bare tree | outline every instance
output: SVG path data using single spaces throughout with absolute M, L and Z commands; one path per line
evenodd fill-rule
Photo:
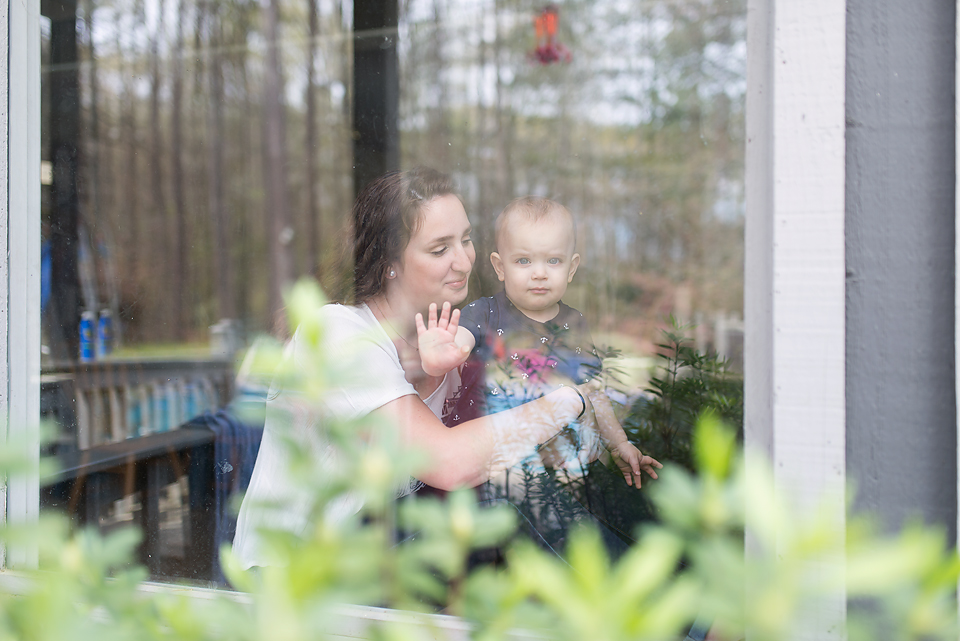
M 149 160 L 151 171 L 151 188 L 153 204 L 153 219 L 157 228 L 151 236 L 154 240 L 152 249 L 157 262 L 164 272 L 168 271 L 169 258 L 167 227 L 167 206 L 163 182 L 162 159 L 162 131 L 160 111 L 160 96 L 162 81 L 161 75 L 160 42 L 163 37 L 165 4 L 164 0 L 158 0 L 158 21 L 150 42 L 151 85 L 150 104 L 151 156 Z M 171 330 L 176 324 L 176 318 L 170 318 L 169 310 L 164 309 L 163 333 L 169 335 Z
M 116 318 L 119 308 L 119 301 L 117 277 L 115 267 L 115 247 L 113 230 L 104 214 L 105 206 L 101 188 L 101 173 L 102 151 L 100 115 L 100 98 L 97 51 L 93 37 L 94 21 L 94 0 L 84 0 L 84 22 L 87 41 L 89 108 L 89 123 L 85 139 L 85 157 L 89 179 L 86 183 L 87 198 L 85 212 L 85 219 L 95 235 L 96 256 L 99 262 L 98 271 L 102 276 L 107 305 Z M 115 324 L 115 342 L 119 343 L 122 339 L 122 328 L 120 323 Z
M 246 319 L 251 316 L 250 302 L 253 276 L 257 271 L 257 265 L 252 265 L 249 257 L 253 256 L 258 239 L 255 231 L 259 222 L 260 214 L 263 210 L 252 198 L 246 197 L 239 221 L 238 248 L 241 256 L 248 259 L 240 260 L 237 265 L 237 281 L 240 285 L 237 296 L 237 305 L 239 318 Z M 250 78 L 246 56 L 236 62 L 243 99 L 241 127 L 245 130 L 257 121 L 256 98 L 255 90 Z M 244 139 L 249 136 L 247 148 L 248 153 L 244 154 L 240 170 L 241 174 L 246 177 L 245 184 L 256 185 L 262 175 L 263 153 L 257 153 L 256 142 L 252 137 L 258 127 L 252 127 L 253 131 L 245 131 L 236 137 Z
M 344 0 L 338 0 L 336 6 L 337 34 L 340 42 L 339 55 L 341 65 L 340 74 L 340 79 L 346 94 L 342 103 L 342 120 L 345 124 L 345 129 L 352 132 L 351 118 L 353 97 L 353 89 L 350 80 L 352 76 L 353 50 L 353 38 L 348 36 L 345 20 Z M 348 210 L 352 202 L 355 189 L 351 182 L 340 186 L 337 192 L 337 211 L 342 212 Z
M 268 0 L 266 7 L 267 62 L 264 72 L 264 128 L 266 215 L 271 274 L 268 289 L 268 323 L 273 324 L 273 316 L 282 309 L 282 295 L 284 290 L 293 279 L 293 265 L 290 242 L 292 238 L 291 218 L 286 181 L 286 140 L 283 95 L 283 83 L 278 45 L 280 13 L 279 0 Z
M 433 0 L 433 22 L 427 60 L 432 67 L 431 74 L 434 84 L 431 90 L 437 102 L 430 119 L 432 128 L 430 156 L 439 167 L 450 168 L 450 148 L 451 132 L 448 121 L 450 110 L 449 84 L 447 79 L 448 69 L 446 36 L 447 32 L 445 21 L 446 13 L 443 0 Z
M 187 0 L 180 0 L 178 4 L 176 35 L 172 74 L 172 115 L 171 130 L 172 182 L 175 212 L 175 250 L 176 262 L 173 281 L 174 294 L 172 298 L 173 318 L 177 338 L 183 341 L 186 337 L 188 320 L 184 308 L 184 296 L 187 280 L 187 211 L 186 192 L 183 161 L 184 150 L 183 139 L 183 93 L 184 69 L 183 62 L 185 39 L 185 25 Z
M 478 188 L 476 210 L 473 214 L 477 221 L 473 228 L 473 236 L 476 247 L 483 248 L 493 248 L 493 214 L 491 210 L 500 199 L 491 184 L 486 154 L 474 154 L 474 172 L 477 178 Z M 477 126 L 475 136 L 480 146 L 489 144 L 489 136 L 491 111 L 488 107 L 482 93 L 478 96 L 477 113 Z M 486 37 L 486 15 L 479 29 L 479 69 L 482 76 L 481 87 L 485 87 L 488 70 L 491 66 L 491 46 Z M 489 260 L 478 260 L 475 265 L 474 273 L 479 285 L 477 293 L 481 295 L 491 293 L 490 288 L 497 280 Z M 496 25 L 497 17 L 496 12 L 491 13 Z
M 511 145 L 513 122 L 513 114 L 505 104 L 506 100 L 506 89 L 504 83 L 504 76 L 505 72 L 503 59 L 505 47 L 500 22 L 503 0 L 495 0 L 494 12 L 496 23 L 494 49 L 493 55 L 496 72 L 496 133 L 499 176 L 501 198 L 514 196 L 514 170 L 512 164 L 512 152 Z
M 210 216 L 214 231 L 215 246 L 212 251 L 215 255 L 216 293 L 220 318 L 234 318 L 236 314 L 235 295 L 231 265 L 231 236 L 228 232 L 227 212 L 224 203 L 224 126 L 223 117 L 224 97 L 223 80 L 221 3 L 214 2 L 208 8 L 207 21 L 209 58 L 207 67 L 209 82 L 208 118 L 208 192 Z
M 129 224 L 126 242 L 128 248 L 138 248 L 140 241 L 140 230 L 138 156 L 136 113 L 137 102 L 134 91 L 133 82 L 136 75 L 136 69 L 131 69 L 124 73 L 123 90 L 124 103 L 121 128 L 124 134 L 126 157 L 124 183 L 124 215 Z M 140 269 L 139 252 L 135 250 L 127 253 L 129 264 L 128 274 L 136 291 L 140 291 Z M 134 8 L 139 25 L 145 23 L 143 0 L 137 0 Z M 123 49 L 120 37 L 122 32 L 118 11 L 116 29 L 116 45 L 118 53 L 122 55 Z M 137 63 L 133 61 L 129 64 L 134 67 Z M 133 295 L 139 300 L 139 293 Z
M 308 0 L 309 41 L 308 46 L 306 102 L 306 120 L 305 141 L 307 205 L 306 209 L 308 242 L 307 247 L 307 273 L 316 273 L 319 265 L 319 211 L 318 203 L 320 184 L 317 173 L 318 142 L 316 132 L 317 115 L 316 110 L 315 71 L 319 30 L 319 21 L 317 0 Z

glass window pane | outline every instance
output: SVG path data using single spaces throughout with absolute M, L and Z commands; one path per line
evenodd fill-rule
M 155 578 L 221 581 L 215 551 L 232 536 L 234 500 L 250 480 L 263 419 L 236 412 L 238 402 L 262 408 L 262 389 L 238 377 L 247 349 L 261 333 L 283 334 L 281 291 L 296 278 L 314 276 L 332 297 L 344 294 L 352 277 L 349 247 L 351 205 L 365 182 L 386 170 L 426 165 L 452 174 L 471 224 L 477 256 L 466 302 L 498 293 L 503 287 L 489 255 L 498 249 L 494 220 L 509 202 L 520 196 L 546 197 L 564 205 L 576 221 L 579 266 L 561 301 L 580 312 L 603 359 L 607 394 L 628 436 L 645 454 L 690 466 L 689 430 L 696 411 L 714 405 L 737 423 L 741 406 L 745 43 L 744 0 L 572 0 L 551 5 L 515 0 L 319 0 L 255 2 L 248 0 L 70 0 L 46 5 L 43 26 L 43 413 L 57 425 L 55 437 L 44 447 L 64 469 L 43 481 L 41 506 L 106 530 L 132 523 L 146 533 L 141 557 Z M 625 539 L 638 521 L 651 518 L 644 497 L 597 461 L 568 490 Z M 665 349 L 682 335 L 684 350 Z

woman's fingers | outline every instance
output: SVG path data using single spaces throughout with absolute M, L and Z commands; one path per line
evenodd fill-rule
M 415 316 L 415 323 L 418 337 L 425 333 L 427 329 L 424 324 L 422 314 L 418 312 Z
M 444 302 L 441 311 L 437 326 L 441 329 L 447 328 L 450 318 L 451 310 L 451 306 L 449 302 Z
M 459 308 L 454 310 L 449 302 L 444 302 L 440 308 L 434 303 L 430 303 L 428 311 L 428 321 L 425 330 L 431 330 L 437 328 L 455 333 L 458 327 L 460 312 Z

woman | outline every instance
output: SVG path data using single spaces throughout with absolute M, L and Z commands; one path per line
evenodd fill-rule
M 375 414 L 390 419 L 400 432 L 401 441 L 426 453 L 429 463 L 418 475 L 425 484 L 444 490 L 477 485 L 517 463 L 591 408 L 577 389 L 565 387 L 521 407 L 447 428 L 441 421 L 444 404 L 458 391 L 459 379 L 455 371 L 443 377 L 428 376 L 421 370 L 414 317 L 427 311 L 431 303 L 460 303 L 467 297 L 468 281 L 476 257 L 469 220 L 448 176 L 423 167 L 403 173 L 390 172 L 365 187 L 353 209 L 355 304 L 324 306 L 320 312 L 325 326 L 324 345 L 334 360 L 349 359 L 360 349 L 364 357 L 356 361 L 356 378 L 365 381 L 362 386 L 344 384 L 327 392 L 322 400 L 325 413 L 345 420 Z M 243 566 L 268 565 L 255 530 L 262 523 L 300 533 L 306 528 L 310 497 L 288 480 L 286 452 L 278 428 L 278 410 L 290 411 L 291 399 L 282 390 L 269 400 L 264 436 L 253 475 L 239 515 L 234 550 Z M 336 450 L 315 425 L 316 417 L 293 411 L 294 436 L 310 446 L 319 466 L 336 465 Z M 343 496 L 324 513 L 335 520 L 360 510 L 360 504 L 352 496 Z M 296 335 L 289 348 L 295 359 L 300 357 Z M 261 505 L 282 502 L 283 509 L 270 512 Z

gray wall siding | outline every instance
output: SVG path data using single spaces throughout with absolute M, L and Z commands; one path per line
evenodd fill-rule
M 854 507 L 874 510 L 891 529 L 914 515 L 949 527 L 951 540 L 956 540 L 957 504 L 957 444 L 954 346 L 955 148 L 955 72 L 956 8 L 953 2 L 902 2 L 898 0 L 847 0 L 846 141 L 846 344 L 847 472 L 859 492 Z

